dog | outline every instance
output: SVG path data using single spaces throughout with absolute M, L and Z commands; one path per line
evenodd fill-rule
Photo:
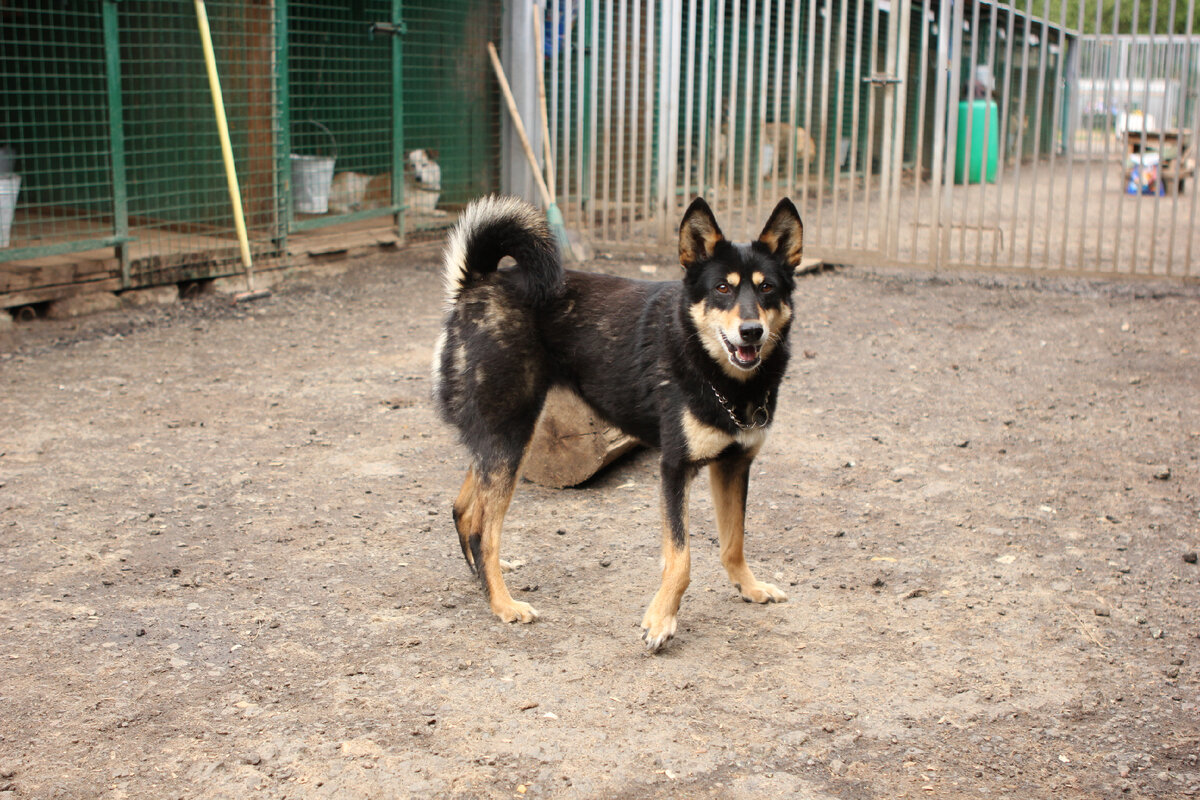
M 642 619 L 642 639 L 655 652 L 674 636 L 681 599 L 689 583 L 690 555 L 687 515 L 689 485 L 702 466 L 709 467 L 723 566 L 744 601 L 759 603 L 784 602 L 785 592 L 755 578 L 743 555 L 745 505 L 751 464 L 765 441 L 789 357 L 787 338 L 793 315 L 791 300 L 803 244 L 803 223 L 789 198 L 779 201 L 756 242 L 729 243 L 704 199 L 694 199 L 681 220 L 679 236 L 680 281 L 650 282 L 563 269 L 554 236 L 539 211 L 514 198 L 488 197 L 469 205 L 448 237 L 443 265 L 447 307 L 433 362 L 434 398 L 443 419 L 455 428 L 473 458 L 452 510 L 464 559 L 482 583 L 492 611 L 503 621 L 533 622 L 539 614 L 530 604 L 513 599 L 505 583 L 500 562 L 501 527 L 517 482 L 521 464 L 550 386 L 563 386 L 575 392 L 604 419 L 644 443 L 661 449 L 661 492 L 663 515 L 661 583 Z M 515 260 L 515 266 L 498 266 L 505 255 Z
M 758 177 L 769 180 L 776 176 L 785 183 L 790 179 L 786 173 L 788 165 L 786 154 L 789 146 L 789 136 L 794 144 L 795 160 L 794 167 L 797 179 L 804 169 L 806 163 L 810 164 L 817 155 L 816 143 L 803 127 L 771 122 L 762 124 L 758 146 Z M 718 162 L 717 173 L 718 178 L 725 173 L 727 154 L 727 125 L 722 124 L 718 140 L 717 157 Z

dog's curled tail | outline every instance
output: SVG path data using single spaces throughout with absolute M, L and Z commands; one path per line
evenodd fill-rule
M 448 237 L 444 259 L 444 279 L 448 304 L 453 305 L 463 291 L 476 279 L 496 271 L 501 257 L 510 256 L 517 261 L 516 274 L 519 278 L 524 300 L 533 305 L 540 305 L 557 295 L 563 286 L 564 274 L 556 240 L 541 212 L 518 198 L 492 195 L 472 202 L 462 214 Z

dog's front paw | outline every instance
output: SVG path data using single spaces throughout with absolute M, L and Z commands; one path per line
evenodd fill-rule
M 492 604 L 492 610 L 502 621 L 510 623 L 514 622 L 531 623 L 539 617 L 539 613 L 528 603 L 513 600 L 505 604 Z
M 657 616 L 648 611 L 642 623 L 642 638 L 650 652 L 656 652 L 671 639 L 673 638 L 676 630 L 677 622 L 675 615 Z
M 760 582 L 756 582 L 751 586 L 736 585 L 741 597 L 744 601 L 763 604 L 777 602 L 786 602 L 788 598 L 784 592 L 772 584 Z

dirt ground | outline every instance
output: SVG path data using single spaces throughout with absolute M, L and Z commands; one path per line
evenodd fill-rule
M 467 461 L 430 406 L 428 369 L 442 302 L 434 250 L 372 258 L 339 275 L 296 278 L 259 303 L 234 308 L 224 297 L 65 321 L 22 322 L 0 340 L 0 798 L 419 797 L 1176 798 L 1200 795 L 1200 459 L 1200 293 L 1195 287 L 1006 281 L 843 269 L 803 278 L 797 292 L 793 367 L 782 391 L 777 421 L 753 473 L 746 552 L 757 573 L 788 591 L 789 603 L 762 607 L 740 602 L 719 565 L 706 476 L 692 497 L 693 574 L 676 639 L 657 655 L 646 654 L 637 626 L 658 581 L 657 465 L 653 452 L 637 452 L 578 490 L 520 487 L 506 527 L 506 557 L 524 560 L 508 584 L 543 614 L 534 625 L 505 625 L 492 617 L 460 554 L 449 512 Z M 605 271 L 675 277 L 669 257 L 652 255 L 598 261 Z

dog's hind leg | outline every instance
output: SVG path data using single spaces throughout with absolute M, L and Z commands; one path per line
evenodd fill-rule
M 745 561 L 743 550 L 745 514 L 749 474 L 752 456 L 739 455 L 715 461 L 710 464 L 710 479 L 719 534 L 720 552 L 721 561 L 735 587 L 744 601 L 760 603 L 783 602 L 787 600 L 786 594 L 774 585 L 758 581 Z
M 539 614 L 530 604 L 513 599 L 503 578 L 501 562 L 499 558 L 502 524 L 515 489 L 518 470 L 514 467 L 494 470 L 478 477 L 475 498 L 481 533 L 468 537 L 468 543 L 474 564 L 488 598 L 491 609 L 504 622 L 533 622 Z
M 687 528 L 687 506 L 690 483 L 696 471 L 693 467 L 685 465 L 668 465 L 664 463 L 662 469 L 663 519 L 661 584 L 645 613 L 641 626 L 643 630 L 642 637 L 650 651 L 656 651 L 674 636 L 677 623 L 677 614 L 683 594 L 690 582 L 690 549 Z
M 475 469 L 472 465 L 468 470 L 459 494 L 453 506 L 453 517 L 464 557 L 472 572 L 477 572 L 471 541 L 472 537 L 478 539 L 482 532 L 480 523 L 479 506 L 477 499 L 478 485 Z

